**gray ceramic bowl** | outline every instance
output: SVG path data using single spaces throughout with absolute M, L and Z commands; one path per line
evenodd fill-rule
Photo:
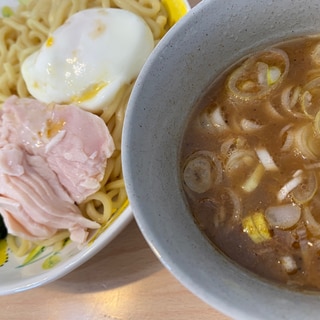
M 320 0 L 227 0 L 205 0 L 197 6 L 171 30 L 154 51 L 139 77 L 131 98 L 126 117 L 123 141 L 123 165 L 128 194 L 134 214 L 142 232 L 157 256 L 179 281 L 196 295 L 218 310 L 236 319 L 320 319 L 320 295 L 306 294 L 287 290 L 268 283 L 239 268 L 223 256 L 208 243 L 193 221 L 183 196 L 178 167 L 179 148 L 185 123 L 195 102 L 215 77 L 234 61 L 256 48 L 294 36 L 320 32 Z

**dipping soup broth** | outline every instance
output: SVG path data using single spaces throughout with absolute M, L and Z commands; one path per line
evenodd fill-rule
M 294 288 L 307 289 L 320 289 L 320 80 L 320 37 L 312 36 L 287 41 L 254 53 L 235 64 L 216 80 L 195 107 L 184 133 L 181 152 L 181 173 L 185 194 L 196 223 L 212 243 L 238 264 L 265 278 Z

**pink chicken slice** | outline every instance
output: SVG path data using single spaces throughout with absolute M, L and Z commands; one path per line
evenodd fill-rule
M 0 212 L 3 217 L 9 233 L 31 240 L 48 239 L 60 229 L 66 229 L 70 231 L 70 237 L 74 242 L 82 243 L 86 241 L 89 229 L 99 228 L 99 224 L 83 217 L 75 202 L 80 202 L 99 189 L 108 158 L 112 155 L 114 148 L 113 140 L 104 122 L 97 116 L 73 106 L 65 106 L 53 105 L 49 107 L 32 99 L 20 99 L 11 96 L 5 103 L 2 111 L 0 137 Z
M 114 150 L 114 145 L 113 140 L 103 120 L 99 117 L 76 106 L 70 105 L 56 105 L 48 106 L 33 99 L 20 99 L 14 96 L 6 101 L 3 107 L 3 126 L 9 128 L 8 141 L 23 146 L 28 153 L 39 155 L 47 161 L 50 167 L 57 175 L 61 183 L 67 190 L 73 200 L 79 203 L 100 188 L 99 183 L 102 179 L 105 171 L 106 161 L 112 154 Z

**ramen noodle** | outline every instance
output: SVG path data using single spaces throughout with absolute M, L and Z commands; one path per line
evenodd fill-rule
M 127 9 L 143 18 L 151 30 L 156 44 L 167 31 L 169 27 L 167 13 L 160 0 L 62 0 L 44 0 L 42 1 L 30 1 L 20 5 L 15 12 L 6 17 L 0 19 L 0 104 L 13 94 L 21 98 L 30 96 L 20 71 L 21 65 L 26 58 L 39 49 L 53 31 L 63 24 L 71 15 L 82 10 L 95 7 Z M 108 162 L 100 190 L 87 198 L 84 202 L 79 205 L 83 215 L 101 224 L 100 232 L 112 222 L 128 204 L 126 192 L 122 174 L 121 161 L 121 136 L 124 116 L 129 96 L 134 83 L 123 85 L 111 103 L 98 114 L 105 122 L 113 138 L 116 149 Z M 30 251 L 35 244 L 8 234 L 7 241 L 12 251 L 18 256 L 23 256 Z M 62 231 L 40 244 L 45 246 L 54 244 L 58 250 L 69 235 L 67 231 Z

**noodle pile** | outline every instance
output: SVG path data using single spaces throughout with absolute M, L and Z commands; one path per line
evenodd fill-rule
M 0 105 L 10 96 L 16 95 L 22 98 L 30 96 L 20 71 L 21 65 L 26 58 L 41 47 L 51 33 L 65 22 L 72 14 L 85 9 L 96 7 L 109 7 L 126 9 L 142 17 L 150 27 L 156 44 L 168 30 L 168 16 L 160 0 L 40 0 L 42 1 L 33 0 L 25 4 L 21 4 L 12 16 L 0 19 Z M 102 225 L 98 233 L 108 226 L 121 212 L 128 203 L 122 172 L 121 161 L 121 136 L 125 111 L 133 83 L 122 87 L 112 103 L 107 106 L 99 115 L 105 122 L 114 140 L 116 149 L 108 163 L 100 190 L 86 199 L 80 206 L 83 215 L 97 222 Z M 37 244 L 9 235 L 7 237 L 8 246 L 18 256 L 24 256 L 36 245 L 46 246 L 55 245 L 54 250 L 59 250 L 64 244 L 69 235 L 68 231 L 61 231 L 52 238 Z

